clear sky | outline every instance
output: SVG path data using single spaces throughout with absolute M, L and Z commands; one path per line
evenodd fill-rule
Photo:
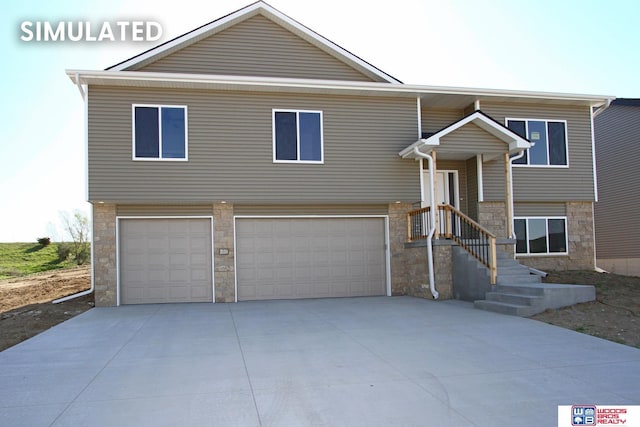
M 640 0 L 599 0 L 396 0 L 390 3 L 367 0 L 270 0 L 269 4 L 402 81 L 415 84 L 578 93 L 640 98 Z M 41 236 L 63 237 L 56 229 L 60 211 L 90 210 L 85 198 L 85 156 L 82 101 L 78 91 L 65 74 L 65 69 L 102 69 L 249 4 L 252 0 L 184 0 L 173 2 L 150 0 L 24 0 L 5 4 L 0 19 L 0 48 L 3 55 L 0 112 L 0 241 L 32 241 Z M 127 42 L 41 43 L 20 41 L 22 21 L 48 21 L 55 24 L 61 20 L 104 22 L 122 20 L 153 20 L 162 24 L 163 38 L 153 44 Z

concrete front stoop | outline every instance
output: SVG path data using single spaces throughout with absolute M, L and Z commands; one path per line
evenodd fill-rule
M 590 285 L 577 285 L 542 283 L 540 277 L 530 273 L 529 269 L 510 257 L 505 252 L 498 252 L 498 274 L 497 285 L 493 286 L 491 290 L 485 293 L 485 299 L 473 301 L 476 308 L 505 314 L 527 317 L 543 312 L 548 309 L 555 309 L 595 300 L 595 287 Z

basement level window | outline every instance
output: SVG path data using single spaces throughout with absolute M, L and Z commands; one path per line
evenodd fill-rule
M 134 104 L 132 113 L 133 117 L 133 160 L 163 160 L 182 161 L 187 160 L 188 147 L 187 142 L 187 106 L 161 105 L 148 105 Z
M 323 163 L 323 134 L 322 111 L 292 110 L 281 110 L 273 109 L 273 161 L 280 163 Z
M 568 253 L 567 248 L 568 247 L 567 236 L 566 217 L 516 217 L 514 220 L 514 228 L 517 240 L 516 245 L 516 254 L 523 254 L 536 255 L 555 254 L 561 255 Z

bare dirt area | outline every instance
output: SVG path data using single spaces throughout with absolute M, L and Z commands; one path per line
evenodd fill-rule
M 77 315 L 93 307 L 95 302 L 92 294 L 57 304 L 51 304 L 53 300 L 85 290 L 90 288 L 90 271 L 88 267 L 53 271 L 0 281 L 0 351 L 12 346 Z
M 556 310 L 549 310 L 531 318 L 623 344 L 640 348 L 640 277 L 625 276 L 608 273 L 600 273 L 588 271 L 567 271 L 563 272 L 551 272 L 544 282 L 575 284 L 588 284 L 596 286 L 596 301 Z

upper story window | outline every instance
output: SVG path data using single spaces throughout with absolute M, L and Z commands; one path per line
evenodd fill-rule
M 133 160 L 187 160 L 188 156 L 187 135 L 187 106 L 153 105 L 139 105 L 133 105 Z
M 278 162 L 301 163 L 323 163 L 323 135 L 322 112 L 318 111 L 288 110 L 279 110 L 273 109 L 273 161 Z
M 518 217 L 514 219 L 514 228 L 517 240 L 516 247 L 516 254 L 542 255 L 549 254 L 568 254 L 567 246 L 566 217 Z
M 507 119 L 507 127 L 522 137 L 526 138 L 534 144 L 525 154 L 522 158 L 512 162 L 516 165 L 549 166 L 568 166 L 568 149 L 567 142 L 566 121 L 538 120 L 516 119 Z

